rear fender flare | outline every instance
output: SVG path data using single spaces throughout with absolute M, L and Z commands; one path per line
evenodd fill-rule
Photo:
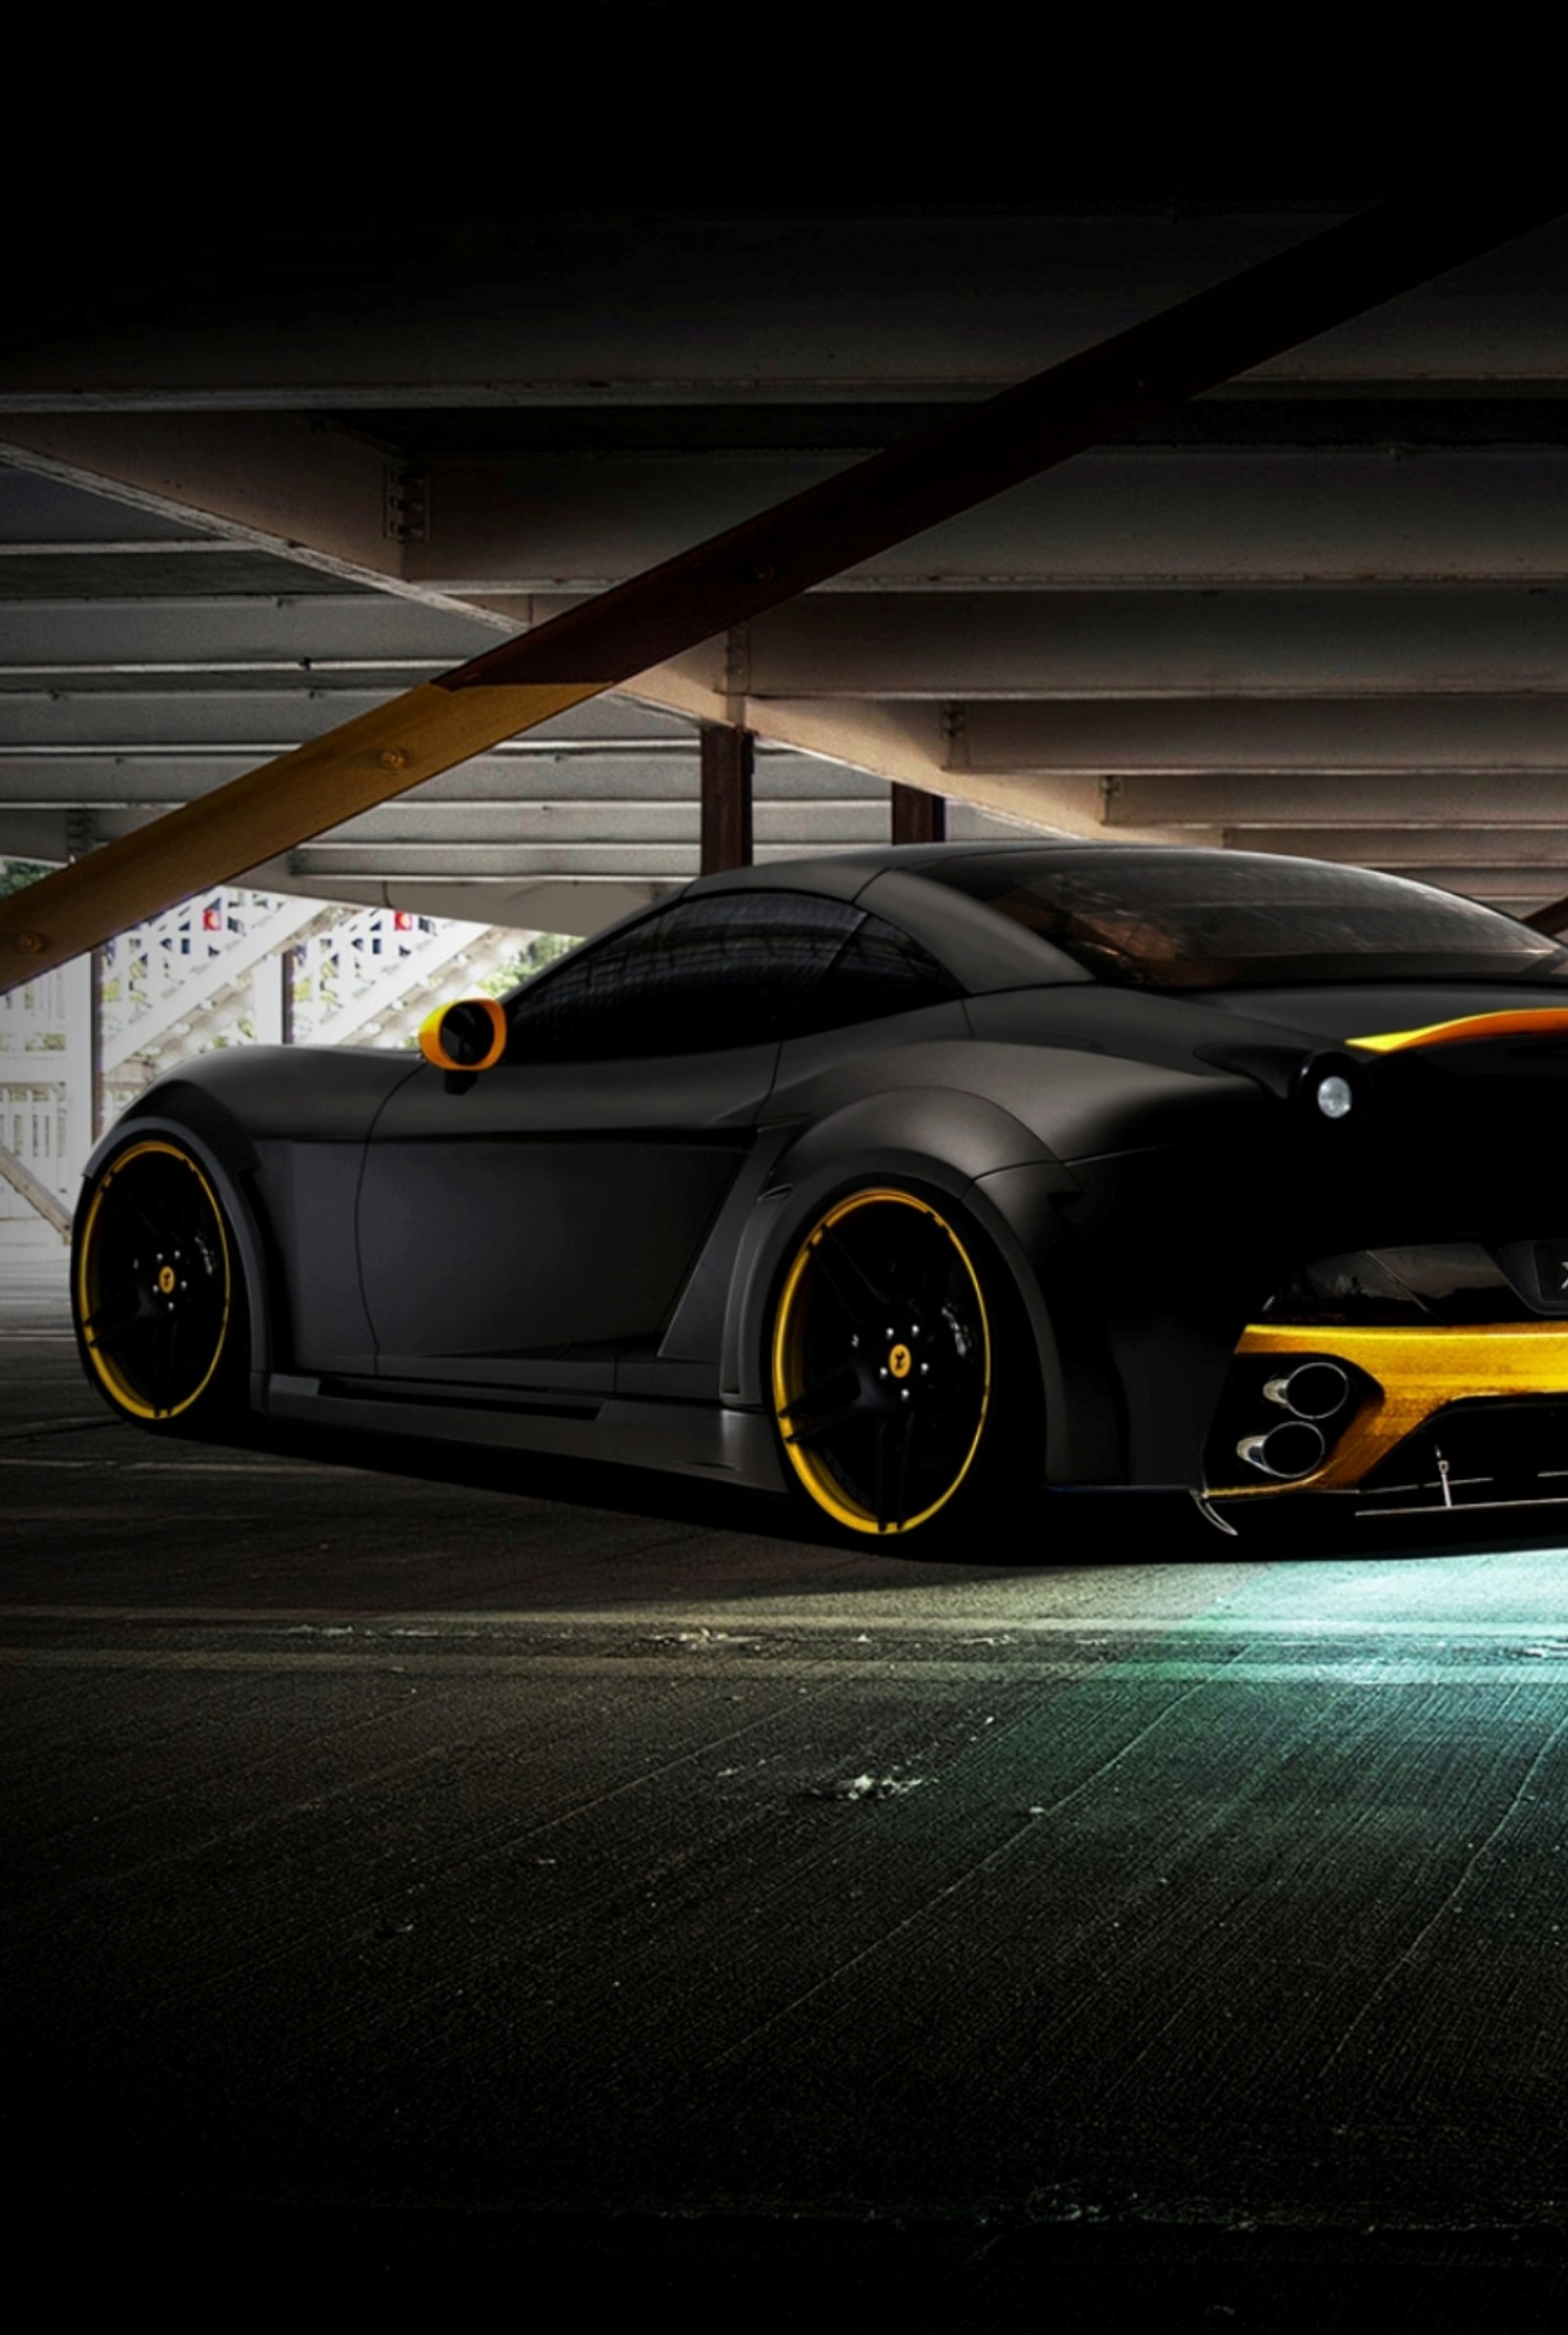
M 865 1185 L 890 1184 L 948 1203 L 957 1217 L 978 1232 L 1006 1280 L 1026 1322 L 1046 1400 L 1049 1436 L 1065 1446 L 1067 1410 L 1055 1326 L 1041 1282 L 1022 1241 L 980 1178 L 1008 1166 L 1070 1188 L 1071 1179 L 1027 1130 L 983 1099 L 915 1093 L 866 1099 L 808 1131 L 782 1157 L 740 1240 L 725 1321 L 722 1364 L 723 1400 L 748 1409 L 769 1408 L 768 1345 L 773 1304 L 789 1264 L 813 1225 L 837 1198 Z M 943 1156 L 904 1138 L 928 1135 L 935 1123 L 948 1137 Z

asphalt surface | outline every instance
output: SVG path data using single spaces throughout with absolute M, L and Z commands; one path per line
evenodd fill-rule
M 54 1267 L 35 1267 L 0 1290 L 0 1797 L 6 1849 L 0 1978 L 19 2224 L 68 2247 L 76 2292 L 122 2295 L 196 2260 L 221 2262 L 234 2290 L 427 2302 L 484 2293 L 612 2307 L 901 2312 L 913 2325 L 1294 2326 L 1558 2324 L 1568 2290 L 1568 1618 L 1563 1549 L 1416 1539 L 1371 1554 L 1257 1554 L 1167 1505 L 1086 1499 L 937 1563 L 790 1539 L 770 1506 L 640 1477 L 427 1453 L 169 1442 L 119 1426 L 80 1380 Z

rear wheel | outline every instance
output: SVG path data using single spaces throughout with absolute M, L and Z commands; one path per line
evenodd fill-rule
M 208 1420 L 234 1406 L 243 1372 L 243 1294 L 230 1232 L 216 1193 L 203 1168 L 180 1144 L 160 1135 L 130 1142 L 101 1169 L 84 1204 L 74 1262 L 73 1298 L 78 1340 L 88 1373 L 117 1413 L 149 1426 Z
M 988 1294 L 973 1245 L 932 1202 L 902 1188 L 881 1186 L 852 1193 L 827 1210 L 808 1234 L 785 1274 L 774 1313 L 771 1346 L 771 1397 L 785 1455 L 801 1486 L 818 1510 L 854 1533 L 877 1537 L 907 1532 L 953 1516 L 995 1482 L 1007 1459 L 1001 1428 L 1003 1397 L 1014 1395 L 998 1377 L 1016 1341 L 1001 1339 L 1000 1291 Z

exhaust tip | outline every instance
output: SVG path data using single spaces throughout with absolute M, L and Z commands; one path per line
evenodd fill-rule
M 1322 1464 L 1326 1449 L 1325 1439 L 1317 1427 L 1304 1418 L 1295 1418 L 1259 1434 L 1245 1437 L 1236 1445 L 1238 1455 L 1245 1463 L 1276 1480 L 1298 1480 L 1310 1474 Z
M 1263 1390 L 1266 1399 L 1290 1411 L 1298 1418 L 1310 1421 L 1326 1419 L 1342 1408 L 1348 1396 L 1349 1383 L 1346 1370 L 1337 1363 L 1326 1360 L 1304 1363 L 1292 1371 L 1268 1381 Z

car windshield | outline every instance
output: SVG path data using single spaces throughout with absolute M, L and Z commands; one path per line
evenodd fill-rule
M 1562 977 L 1568 973 L 1568 952 L 1555 941 L 1504 916 L 1451 893 L 1367 870 L 1273 856 L 1125 846 L 1110 853 L 1054 849 L 968 857 L 922 868 L 922 873 L 967 895 L 1040 935 L 1104 981 L 1168 990 L 1418 978 L 1448 981 Z

